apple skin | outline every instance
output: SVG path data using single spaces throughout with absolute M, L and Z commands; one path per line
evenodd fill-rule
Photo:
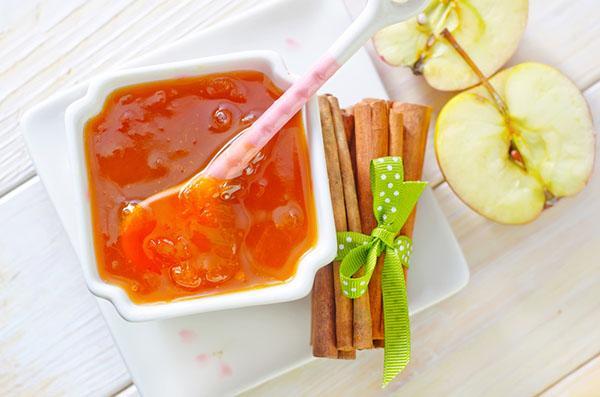
M 575 195 L 583 189 L 591 177 L 595 159 L 595 135 L 589 106 L 574 83 L 555 68 L 537 63 L 527 62 L 503 71 L 491 78 L 490 82 L 507 105 L 514 134 L 507 133 L 507 125 L 504 117 L 494 104 L 492 98 L 484 87 L 477 86 L 454 97 L 441 110 L 436 123 L 434 146 L 439 167 L 449 186 L 464 203 L 479 214 L 498 223 L 509 224 L 525 224 L 534 220 L 544 211 L 546 200 L 545 192 L 549 191 L 557 198 Z M 524 159 L 525 167 L 521 167 L 509 158 L 509 147 L 520 139 L 516 146 Z M 477 138 L 473 139 L 474 134 L 482 134 Z
M 439 34 L 446 27 L 480 68 L 487 78 L 497 72 L 515 52 L 526 27 L 528 16 L 528 0 L 432 0 L 424 12 L 428 17 L 429 22 L 436 25 L 434 32 L 436 36 L 435 42 L 429 49 L 425 50 L 432 31 L 419 23 L 416 18 L 384 28 L 373 37 L 374 48 L 385 62 L 394 66 L 407 66 L 423 75 L 429 86 L 442 91 L 453 91 L 466 89 L 479 83 L 479 79 L 456 52 Z M 445 22 L 438 25 L 436 21 L 446 5 L 453 5 Z M 428 54 L 419 67 L 415 67 L 422 54 Z

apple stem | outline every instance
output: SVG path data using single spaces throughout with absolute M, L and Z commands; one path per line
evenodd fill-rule
M 462 47 L 446 27 L 441 33 L 441 34 L 452 46 L 459 54 L 472 70 L 477 75 L 481 82 L 487 90 L 497 106 L 499 111 L 508 119 L 508 110 L 506 104 L 487 78 L 472 59 Z
M 512 124 L 507 105 L 499 94 L 473 60 L 462 47 L 448 29 L 444 29 L 441 34 L 459 54 L 477 76 L 492 98 L 498 110 L 503 116 L 504 118 L 511 137 L 514 137 L 516 134 Z M 521 154 L 513 140 L 511 138 L 511 144 L 509 150 L 509 155 L 516 164 L 525 170 L 528 168 Z

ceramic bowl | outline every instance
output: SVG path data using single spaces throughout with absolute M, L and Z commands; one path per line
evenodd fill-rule
M 88 192 L 88 179 L 83 134 L 85 123 L 100 112 L 108 95 L 120 87 L 146 82 L 239 70 L 256 70 L 264 73 L 280 88 L 287 89 L 295 79 L 288 71 L 282 59 L 277 53 L 269 51 L 247 51 L 186 61 L 118 71 L 100 76 L 92 80 L 85 96 L 68 107 L 65 114 L 68 143 L 68 154 L 79 199 L 73 204 L 76 214 L 80 245 L 79 253 L 87 286 L 92 293 L 111 302 L 123 318 L 132 321 L 156 320 L 205 312 L 289 301 L 304 297 L 310 292 L 316 271 L 334 258 L 336 251 L 335 229 L 332 212 L 317 101 L 314 96 L 302 110 L 309 151 L 313 199 L 315 204 L 317 237 L 315 245 L 304 254 L 299 261 L 296 274 L 287 282 L 263 288 L 149 304 L 135 304 L 121 287 L 105 282 L 99 275 L 93 239 L 90 202 Z

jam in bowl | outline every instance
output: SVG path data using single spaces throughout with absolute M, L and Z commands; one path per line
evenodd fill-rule
M 78 248 L 88 286 L 94 294 L 110 300 L 124 318 L 134 321 L 156 319 L 237 307 L 287 301 L 300 298 L 310 291 L 315 272 L 334 257 L 336 244 L 316 100 L 312 99 L 252 161 L 241 176 L 218 185 L 216 190 L 198 186 L 194 192 L 212 204 L 199 211 L 184 190 L 188 181 L 201 170 L 224 145 L 256 120 L 291 83 L 291 78 L 279 56 L 271 52 L 257 51 L 231 54 L 203 59 L 116 72 L 93 80 L 85 97 L 72 104 L 66 113 L 70 153 L 80 200 L 77 204 L 79 229 L 82 237 Z M 144 199 L 158 194 L 161 199 L 151 206 L 145 205 Z

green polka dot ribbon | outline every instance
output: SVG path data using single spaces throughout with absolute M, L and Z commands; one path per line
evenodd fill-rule
M 399 236 L 400 231 L 416 204 L 426 185 L 424 182 L 404 181 L 402 160 L 398 157 L 386 157 L 373 160 L 370 166 L 370 176 L 373 195 L 373 210 L 378 225 L 369 236 L 354 232 L 337 232 L 338 252 L 336 260 L 341 261 L 339 273 L 343 294 L 350 298 L 357 298 L 365 293 L 376 265 L 378 256 L 385 252 L 382 274 L 382 283 L 384 326 L 385 337 L 384 342 L 384 369 L 382 386 L 385 387 L 400 372 L 405 368 L 410 358 L 410 331 L 406 287 L 402 267 L 408 267 L 412 248 L 411 240 L 405 236 Z M 362 276 L 352 277 L 361 269 L 365 269 Z

